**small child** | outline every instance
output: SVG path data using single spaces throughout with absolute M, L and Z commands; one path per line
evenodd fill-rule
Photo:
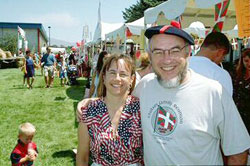
M 59 58 L 58 67 L 59 65 L 59 76 L 61 80 L 61 86 L 64 86 L 67 81 L 67 69 L 64 58 L 63 59 L 63 55 L 62 54 Z
M 10 158 L 11 160 L 12 166 L 21 166 L 25 165 L 29 166 L 33 166 L 33 163 L 36 158 L 37 158 L 38 154 L 37 146 L 36 145 L 32 140 L 35 134 L 36 130 L 34 126 L 30 123 L 26 122 L 28 123 L 21 124 L 19 127 L 18 142 L 11 154 Z
M 35 71 L 35 64 L 32 56 L 30 50 L 27 50 L 26 52 L 24 64 L 25 68 L 24 67 L 25 74 L 27 77 L 27 85 L 29 89 L 32 89 L 33 81 L 34 83 Z

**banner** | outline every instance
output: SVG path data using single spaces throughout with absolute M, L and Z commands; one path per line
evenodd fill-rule
M 241 38 L 246 37 L 250 37 L 250 0 L 234 0 L 235 7 L 236 13 L 236 19 L 238 26 L 238 36 Z

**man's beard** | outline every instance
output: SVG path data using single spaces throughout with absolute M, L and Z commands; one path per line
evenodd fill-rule
M 181 84 L 185 78 L 187 73 L 188 65 L 188 61 L 187 61 L 184 66 L 182 66 L 180 71 L 177 76 L 169 80 L 163 80 L 158 73 L 156 73 L 158 82 L 159 82 L 161 86 L 168 89 L 173 88 L 175 88 L 181 85 Z

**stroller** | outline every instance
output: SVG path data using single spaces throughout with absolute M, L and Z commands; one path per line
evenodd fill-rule
M 67 75 L 69 80 L 69 84 L 72 85 L 78 85 L 79 84 L 76 79 L 78 78 L 78 74 L 77 67 L 74 65 L 69 65 L 67 69 Z

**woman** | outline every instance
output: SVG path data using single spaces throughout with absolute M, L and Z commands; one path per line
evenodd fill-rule
M 152 73 L 152 68 L 149 57 L 148 53 L 144 53 L 139 57 L 138 62 L 138 67 L 136 73 L 136 86 L 142 78 L 146 75 L 150 73 Z
M 123 55 L 111 55 L 105 62 L 100 74 L 98 88 L 97 99 L 90 102 L 87 107 L 81 107 L 81 101 L 78 105 L 78 111 L 82 113 L 78 129 L 78 146 L 76 160 L 77 166 L 81 166 L 88 165 L 90 152 L 94 166 L 103 165 L 132 165 L 134 166 L 143 164 L 142 147 L 142 134 L 140 116 L 140 108 L 138 99 L 130 95 L 134 87 L 135 68 L 132 60 L 130 57 Z
M 236 68 L 236 75 L 234 81 L 234 93 L 233 97 L 238 109 L 247 128 L 249 133 L 250 133 L 250 103 L 249 105 L 250 99 L 250 48 L 249 48 L 242 50 L 242 54 L 240 59 Z
M 99 80 L 99 76 L 104 62 L 104 60 L 107 56 L 108 58 L 108 53 L 106 51 L 102 51 L 99 55 L 97 63 L 96 70 L 94 72 L 92 79 L 92 81 L 89 93 L 89 97 L 96 97 L 97 95 L 97 88 Z

